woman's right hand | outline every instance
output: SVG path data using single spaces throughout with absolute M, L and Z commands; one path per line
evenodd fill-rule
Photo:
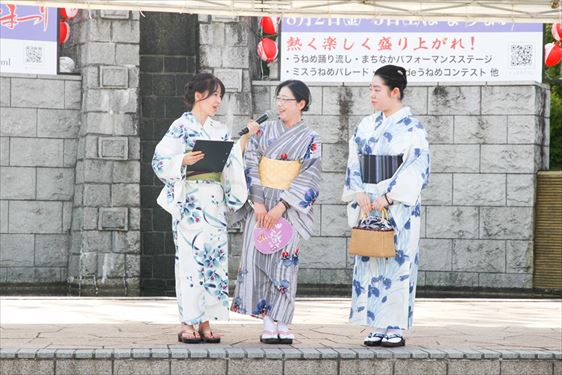
M 368 215 L 371 210 L 371 203 L 370 199 L 366 193 L 362 192 L 357 192 L 356 195 L 355 199 L 361 208 L 362 212 L 364 215 Z
M 267 210 L 264 204 L 260 203 L 254 203 L 254 210 L 256 221 L 257 226 L 259 227 L 263 227 L 264 225 L 264 221 L 265 217 L 267 214 Z
M 204 158 L 204 153 L 201 151 L 190 151 L 184 155 L 182 162 L 182 165 L 192 165 L 196 163 Z

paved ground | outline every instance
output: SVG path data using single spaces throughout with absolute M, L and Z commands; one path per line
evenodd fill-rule
M 188 346 L 176 342 L 177 316 L 175 300 L 168 298 L 90 298 L 0 297 L 0 345 L 1 349 L 20 348 L 61 349 L 116 348 L 184 348 Z M 409 348 L 476 350 L 481 349 L 522 351 L 539 350 L 562 351 L 562 300 L 417 299 L 414 327 L 407 335 L 407 343 Z M 346 323 L 350 299 L 303 299 L 298 300 L 293 328 L 296 338 L 293 348 L 361 348 L 362 338 L 369 332 L 367 328 Z M 223 342 L 218 345 L 199 345 L 199 347 L 244 348 L 273 348 L 277 346 L 265 345 L 258 342 L 262 321 L 232 313 L 230 322 L 218 322 L 214 329 L 223 335 Z

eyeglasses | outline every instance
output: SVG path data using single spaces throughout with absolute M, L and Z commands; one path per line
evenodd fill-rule
M 298 99 L 292 98 L 280 97 L 276 97 L 275 99 L 276 103 L 283 104 L 287 103 L 289 101 L 295 101 Z

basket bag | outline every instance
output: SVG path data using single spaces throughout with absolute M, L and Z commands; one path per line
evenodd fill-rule
M 357 226 L 353 227 L 351 231 L 351 239 L 348 250 L 349 255 L 354 255 L 372 257 L 393 257 L 396 255 L 394 241 L 394 231 L 388 221 L 389 217 L 387 210 L 383 209 L 381 213 L 381 217 L 377 217 L 373 218 L 369 217 L 361 219 Z

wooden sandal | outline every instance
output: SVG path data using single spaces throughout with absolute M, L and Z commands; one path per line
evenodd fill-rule
M 207 343 L 220 343 L 221 339 L 221 337 L 219 336 L 215 336 L 212 330 L 200 330 L 199 332 L 202 342 Z
M 183 330 L 178 333 L 178 341 L 184 343 L 188 344 L 192 344 L 201 343 L 202 339 L 199 333 L 192 328 L 192 329 Z

